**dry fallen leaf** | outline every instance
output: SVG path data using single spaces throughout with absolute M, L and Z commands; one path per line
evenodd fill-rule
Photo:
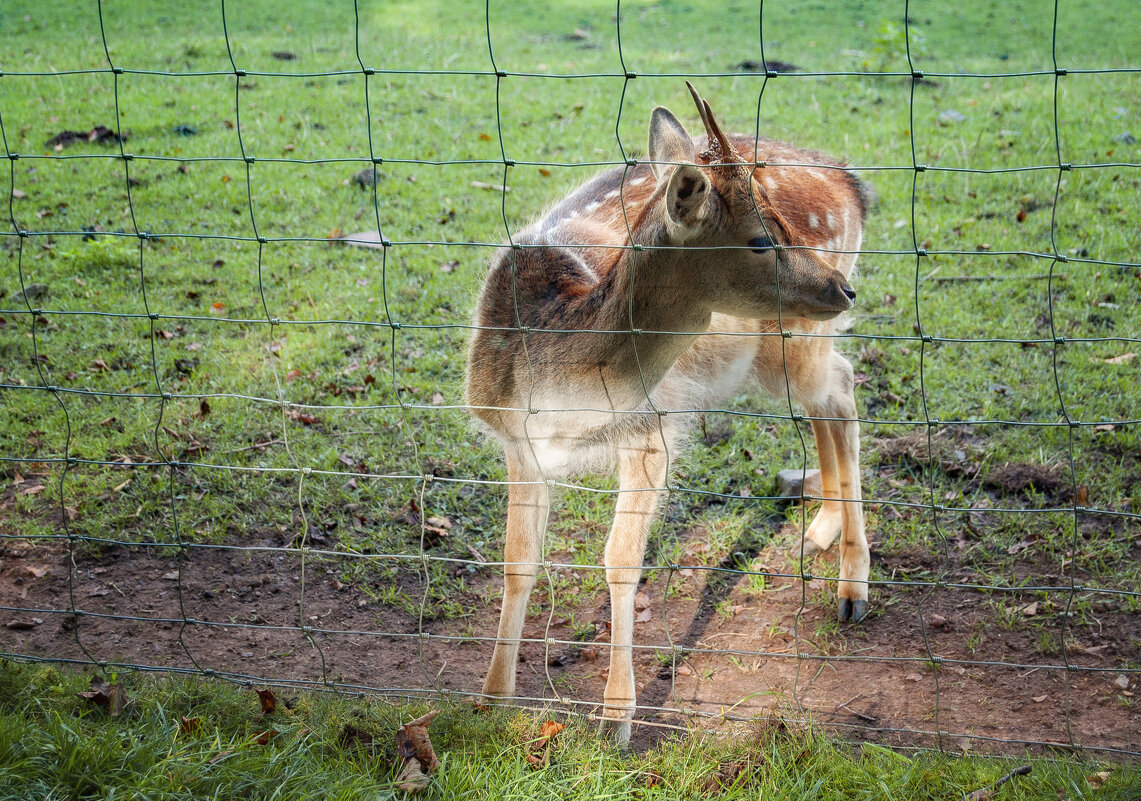
M 566 728 L 566 724 L 560 723 L 549 720 L 543 723 L 540 728 L 540 737 L 545 745 L 560 732 Z
M 1111 774 L 1110 771 L 1100 771 L 1086 777 L 1087 782 L 1091 788 L 1096 790 L 1101 788 L 1104 783 L 1109 779 Z
M 286 410 L 286 416 L 291 419 L 295 420 L 305 425 L 315 425 L 319 423 L 319 419 L 315 416 L 306 412 L 293 408 Z
M 272 714 L 276 711 L 276 705 L 277 701 L 275 693 L 270 689 L 260 690 L 254 689 L 258 696 L 262 712 L 262 716 Z
M 636 594 L 634 605 L 635 610 L 634 623 L 649 622 L 652 618 L 651 602 L 649 597 L 646 593 L 640 592 Z
M 233 750 L 224 750 L 208 761 L 206 764 L 211 765 L 215 764 L 221 761 L 227 757 L 234 753 Z
M 430 777 L 424 773 L 418 760 L 413 757 L 407 759 L 398 778 L 398 789 L 408 793 L 416 793 L 426 788 L 430 782 Z
M 535 741 L 531 753 L 526 756 L 527 762 L 534 768 L 544 767 L 550 764 L 550 748 L 551 740 L 560 732 L 565 729 L 567 725 L 551 720 L 547 720 L 541 725 L 539 738 Z
M 200 717 L 188 718 L 182 715 L 179 730 L 181 734 L 193 734 L 197 732 L 201 729 L 201 721 Z
M 1105 363 L 1114 365 L 1127 363 L 1128 362 L 1135 358 L 1136 354 L 1132 352 L 1127 352 L 1114 357 L 1102 359 L 1098 360 Z
M 100 708 L 111 716 L 116 717 L 123 711 L 128 702 L 126 691 L 121 685 L 109 684 L 96 677 L 92 677 L 90 689 L 86 691 L 78 692 L 77 696 Z
M 439 762 L 433 750 L 427 728 L 434 718 L 439 714 L 439 710 L 433 710 L 425 715 L 402 726 L 395 735 L 398 754 L 406 761 L 399 776 L 399 789 L 412 794 L 426 788 L 430 780 L 428 776 L 438 768 Z

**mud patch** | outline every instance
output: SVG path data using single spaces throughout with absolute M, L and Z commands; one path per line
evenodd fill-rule
M 1026 573 L 1062 589 L 1046 592 L 972 589 L 970 571 L 945 564 L 946 587 L 887 585 L 873 588 L 874 613 L 860 626 L 837 627 L 833 583 L 818 577 L 803 582 L 776 546 L 755 554 L 752 566 L 769 573 L 760 589 L 755 577 L 707 569 L 699 561 L 675 571 L 660 570 L 642 588 L 651 614 L 635 625 L 635 671 L 643 722 L 676 726 L 731 727 L 773 716 L 814 719 L 846 739 L 983 751 L 1020 751 L 1053 743 L 1134 750 L 1141 721 L 1135 699 L 1141 623 L 1125 597 L 1070 591 L 1049 564 L 1026 564 Z M 4 550 L 0 576 L 4 623 L 17 619 L 30 625 L 0 628 L 0 650 L 10 655 L 114 662 L 182 671 L 209 671 L 241 681 L 316 682 L 412 697 L 444 691 L 479 693 L 496 629 L 498 571 L 480 566 L 462 590 L 465 602 L 484 612 L 448 620 L 428 620 L 373 602 L 381 587 L 346 584 L 339 579 L 349 555 L 323 558 L 269 547 L 191 547 L 180 557 L 174 548 L 109 548 L 97 559 L 78 555 L 73 569 L 67 548 L 15 542 Z M 517 691 L 526 704 L 556 704 L 583 712 L 599 711 L 609 660 L 609 609 L 604 595 L 574 598 L 527 620 L 520 657 Z M 881 576 L 934 567 L 930 553 L 873 554 Z M 396 578 L 410 598 L 423 591 L 421 572 L 403 567 Z M 636 726 L 635 743 L 644 748 L 670 729 Z M 551 568 L 555 581 L 581 578 L 581 568 Z M 705 534 L 695 526 L 681 535 L 698 552 Z M 546 599 L 541 580 L 534 601 Z M 727 764 L 725 778 L 741 767 Z

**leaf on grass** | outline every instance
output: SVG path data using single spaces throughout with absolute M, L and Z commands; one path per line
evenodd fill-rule
M 106 371 L 110 369 L 105 361 L 101 358 L 97 358 L 91 363 L 91 367 L 98 370 L 102 371 Z
M 543 745 L 547 745 L 557 734 L 566 728 L 566 724 L 555 722 L 557 721 L 548 720 L 543 723 L 540 728 L 540 737 L 543 742 Z
M 637 623 L 649 622 L 653 618 L 650 599 L 647 594 L 640 592 L 635 597 L 634 607 L 635 609 L 634 622 Z
M 531 753 L 526 756 L 528 764 L 536 768 L 545 767 L 550 764 L 550 745 L 553 738 L 566 728 L 566 724 L 560 723 L 548 719 L 541 724 L 539 737 L 535 742 Z
M 221 752 L 207 762 L 208 765 L 213 765 L 221 761 L 234 753 L 233 750 L 226 750 Z
M 438 768 L 439 762 L 433 750 L 427 728 L 439 713 L 439 710 L 432 710 L 425 715 L 404 725 L 396 732 L 395 739 L 398 753 L 405 762 L 399 776 L 399 788 L 406 792 L 417 792 L 427 787 L 430 780 L 428 776 Z
M 408 793 L 416 793 L 426 788 L 430 782 L 430 778 L 422 770 L 419 761 L 415 758 L 408 758 L 398 778 L 398 789 Z
M 286 411 L 286 416 L 291 419 L 295 420 L 305 425 L 315 425 L 319 423 L 318 417 L 298 409 L 291 408 Z
M 277 734 L 277 732 L 273 730 L 267 730 L 257 735 L 254 741 L 257 744 L 263 746 L 267 745 Z
M 421 522 L 421 518 L 419 509 L 414 499 L 410 499 L 407 506 L 399 512 L 393 515 L 391 519 L 395 522 L 415 526 L 419 526 Z
M 1099 359 L 1099 361 L 1109 364 L 1123 364 L 1128 362 L 1135 358 L 1136 354 L 1132 352 L 1127 352 L 1111 358 Z
M 1007 554 L 1014 555 L 1030 548 L 1038 541 L 1038 536 L 1032 536 L 1012 545 L 1007 548 Z
M 188 718 L 182 715 L 180 722 L 179 733 L 186 735 L 197 733 L 201 728 L 201 717 Z
M 372 733 L 350 723 L 346 723 L 340 733 L 339 738 L 342 747 L 349 748 L 358 745 L 363 746 L 372 745 L 374 738 Z
M 276 711 L 276 705 L 277 701 L 275 693 L 270 689 L 261 690 L 254 689 L 258 696 L 262 712 L 262 716 L 272 714 Z
M 1096 790 L 1101 788 L 1104 783 L 1109 779 L 1111 774 L 1110 771 L 1100 771 L 1086 777 L 1087 782 L 1091 788 Z
M 77 697 L 81 698 L 98 707 L 111 716 L 115 717 L 119 716 L 128 703 L 128 698 L 125 690 L 121 685 L 109 684 L 96 677 L 92 677 L 89 691 L 76 692 Z

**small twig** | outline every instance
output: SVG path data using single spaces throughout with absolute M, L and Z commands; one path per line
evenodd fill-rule
M 1039 274 L 1035 275 L 1018 275 L 1006 276 L 984 275 L 976 276 L 966 275 L 932 277 L 930 275 L 923 280 L 931 280 L 938 283 L 981 282 L 989 281 L 1026 280 L 1030 281 L 1039 280 L 1047 280 L 1051 278 L 1051 274 Z M 1068 278 L 1066 273 L 1056 273 L 1052 277 L 1056 279 L 1064 280 Z
M 283 444 L 283 440 L 274 439 L 268 441 L 257 443 L 231 450 L 221 451 L 218 455 L 236 453 L 254 449 L 262 450 L 273 445 Z
M 872 723 L 876 722 L 876 717 L 867 714 L 859 712 L 849 707 L 849 704 L 860 698 L 865 694 L 861 692 L 847 701 L 840 703 L 836 708 L 837 711 L 841 709 L 858 718 L 866 722 Z
M 1025 765 L 1011 771 L 988 787 L 982 788 L 964 796 L 962 801 L 986 801 L 993 797 L 993 793 L 1002 785 L 1016 776 L 1026 775 L 1031 772 L 1032 765 Z
M 475 560 L 481 563 L 487 563 L 487 558 L 479 551 L 472 545 L 468 544 L 467 548 L 469 552 Z

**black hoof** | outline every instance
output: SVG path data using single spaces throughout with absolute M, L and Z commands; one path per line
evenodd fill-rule
M 863 619 L 867 611 L 867 602 L 863 600 L 853 600 L 842 598 L 839 600 L 838 613 L 838 618 L 841 623 L 856 623 Z

